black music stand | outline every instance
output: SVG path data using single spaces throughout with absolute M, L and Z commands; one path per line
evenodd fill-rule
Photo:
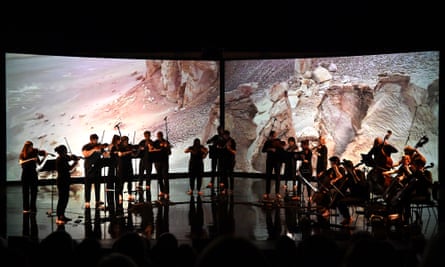
M 46 159 L 43 165 L 43 166 L 38 169 L 38 172 L 42 173 L 45 172 L 50 173 L 53 177 L 56 172 L 56 159 Z M 52 217 L 55 216 L 54 205 L 54 193 L 55 189 L 54 187 L 55 183 L 52 183 L 51 186 L 51 209 L 48 211 L 47 212 L 48 217 Z

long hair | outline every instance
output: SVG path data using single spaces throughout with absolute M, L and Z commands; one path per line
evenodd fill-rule
M 30 153 L 30 148 L 34 147 L 33 146 L 33 142 L 29 141 L 27 141 L 25 142 L 20 154 L 20 158 L 27 158 L 28 156 L 29 151 Z

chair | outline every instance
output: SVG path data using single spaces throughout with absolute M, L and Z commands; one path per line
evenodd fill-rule
M 438 230 L 438 202 L 435 200 L 414 197 L 411 202 L 410 206 L 411 214 L 411 218 L 412 222 L 416 221 L 422 224 L 423 228 L 423 233 L 427 235 L 430 228 L 430 223 L 434 223 L 433 227 L 431 231 L 434 233 Z

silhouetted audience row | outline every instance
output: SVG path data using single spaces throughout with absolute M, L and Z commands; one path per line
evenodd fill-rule
M 276 240 L 272 249 L 261 249 L 252 241 L 245 238 L 231 235 L 224 235 L 208 241 L 206 245 L 198 249 L 191 244 L 181 244 L 172 233 L 166 232 L 162 234 L 153 242 L 135 232 L 126 232 L 117 238 L 110 248 L 104 248 L 98 239 L 88 238 L 79 241 L 73 240 L 70 234 L 62 229 L 50 234 L 39 242 L 25 237 L 17 237 L 1 240 L 0 258 L 11 266 L 18 266 L 31 267 L 35 266 L 94 267 L 222 267 L 232 266 L 279 267 L 309 267 L 319 266 L 342 267 L 376 267 L 412 267 L 445 266 L 445 259 L 440 252 L 444 245 L 444 235 L 442 231 L 421 246 L 412 245 L 405 249 L 397 249 L 395 245 L 386 239 L 378 239 L 369 232 L 364 231 L 353 234 L 350 239 L 340 242 L 325 234 L 321 233 L 309 236 L 297 242 L 285 235 L 281 236 Z

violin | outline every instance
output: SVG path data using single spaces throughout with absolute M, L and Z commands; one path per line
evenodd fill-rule
M 104 149 L 110 146 L 109 145 L 108 143 L 98 143 L 93 147 L 96 149 Z
M 75 155 L 73 154 L 69 154 L 67 155 L 69 160 L 78 161 L 81 159 L 84 159 L 84 157 Z

